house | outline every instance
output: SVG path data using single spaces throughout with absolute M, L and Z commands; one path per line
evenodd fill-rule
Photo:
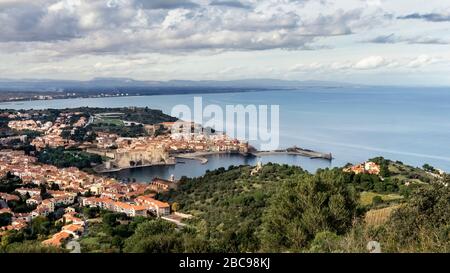
M 348 167 L 343 169 L 344 172 L 358 174 L 370 174 L 379 175 L 381 169 L 379 165 L 373 162 L 366 162 L 353 166 Z
M 126 215 L 131 217 L 140 216 L 147 216 L 147 208 L 144 206 L 130 204 L 122 202 L 116 202 L 115 205 L 115 209 L 114 211 L 121 213 L 125 213 Z
M 28 193 L 31 197 L 38 196 L 40 196 L 40 190 L 38 189 L 23 188 L 19 188 L 15 190 L 22 195 L 23 196 L 24 196 Z
M 42 201 L 41 205 L 47 208 L 50 212 L 54 212 L 56 203 L 54 198 L 50 198 L 52 199 L 47 199 Z
M 62 227 L 62 232 L 66 232 L 70 234 L 74 239 L 78 239 L 80 236 L 84 231 L 84 226 L 82 225 L 72 224 L 67 225 Z
M 104 189 L 103 185 L 99 184 L 95 184 L 90 187 L 90 190 L 92 194 L 97 195 L 101 194 Z
M 26 204 L 31 206 L 35 205 L 38 205 L 42 202 L 42 198 L 39 196 L 36 196 L 32 197 L 26 200 Z
M 41 216 L 48 216 L 51 212 L 49 208 L 40 204 L 36 209 L 31 212 L 31 217 L 34 218 Z
M 151 197 L 147 196 L 140 196 L 135 199 L 136 203 L 141 205 L 147 207 L 147 209 L 155 213 L 158 217 L 168 215 L 170 214 L 170 206 L 168 203 L 162 202 Z
M 149 188 L 154 191 L 157 192 L 166 192 L 172 189 L 176 189 L 177 187 L 177 183 L 173 180 L 167 180 L 159 178 L 154 178 L 149 184 Z
M 0 209 L 0 214 L 2 214 L 7 213 L 12 214 L 12 212 L 10 208 L 2 208 L 4 209 Z
M 55 234 L 49 239 L 42 242 L 42 244 L 50 246 L 54 246 L 59 247 L 69 240 L 71 237 L 72 239 L 72 234 L 66 231 L 62 231 L 60 232 Z
M 12 220 L 15 221 L 21 221 L 30 222 L 32 218 L 31 214 L 29 213 L 14 213 L 13 216 Z
M 88 197 L 90 198 L 82 198 L 80 201 L 82 205 L 82 206 L 102 208 L 103 209 L 110 210 L 114 210 L 115 206 L 114 205 L 114 201 L 110 199 L 106 198 Z
M 65 205 L 72 205 L 75 201 L 75 199 L 76 195 L 72 194 L 65 194 L 54 198 L 53 197 L 55 205 L 60 205 L 58 206 Z
M 12 221 L 11 225 L 12 229 L 17 230 L 21 230 L 27 227 L 27 221 L 21 219 L 17 219 L 17 220 Z
M 15 201 L 19 201 L 20 199 L 17 195 L 13 195 L 5 193 L 0 193 L 0 199 L 6 201 L 4 202 Z
M 75 213 L 76 209 L 75 211 L 75 208 L 71 207 L 69 207 L 65 209 L 65 213 Z
M 84 226 L 85 223 L 84 222 L 81 218 L 76 217 L 74 213 L 67 213 L 63 215 L 62 220 L 64 220 L 66 224 L 67 223 L 72 223 L 72 224 Z
M 115 201 L 120 201 L 125 199 L 125 196 L 122 194 L 111 192 L 106 192 L 106 191 L 101 193 L 101 198 L 107 198 L 111 199 Z

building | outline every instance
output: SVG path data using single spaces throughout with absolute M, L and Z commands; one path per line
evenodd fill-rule
M 60 232 L 55 234 L 49 239 L 42 242 L 42 244 L 50 246 L 60 247 L 61 246 L 65 243 L 72 238 L 72 234 L 68 232 L 64 231 L 62 231 Z
M 380 166 L 377 164 L 373 162 L 365 162 L 360 164 L 348 167 L 343 169 L 344 172 L 358 174 L 368 174 L 379 175 L 380 173 Z
M 128 216 L 132 217 L 139 216 L 147 216 L 147 209 L 145 206 L 135 205 L 127 203 L 121 202 L 115 202 L 115 212 L 124 213 Z
M 167 215 L 171 214 L 170 213 L 170 206 L 168 203 L 162 202 L 151 197 L 147 196 L 140 196 L 135 199 L 136 203 L 141 205 L 145 207 L 159 217 Z
M 175 180 L 167 180 L 159 178 L 154 178 L 149 184 L 151 190 L 155 191 L 156 192 L 166 192 L 171 190 L 172 189 L 176 190 L 177 188 L 177 184 Z

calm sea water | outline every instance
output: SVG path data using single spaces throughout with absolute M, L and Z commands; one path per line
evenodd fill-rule
M 192 106 L 195 96 L 202 96 L 204 104 L 233 105 L 239 104 L 280 105 L 280 137 L 281 149 L 295 145 L 319 151 L 333 153 L 335 160 L 331 162 L 294 156 L 272 156 L 259 159 L 236 156 L 213 156 L 207 165 L 202 165 L 196 161 L 190 161 L 170 167 L 155 167 L 123 171 L 117 174 L 121 177 L 129 177 L 141 180 L 147 180 L 154 176 L 168 177 L 170 174 L 192 176 L 202 175 L 206 170 L 243 164 L 255 164 L 259 160 L 299 165 L 310 171 L 322 168 L 360 162 L 376 156 L 382 156 L 416 166 L 422 166 L 425 162 L 450 172 L 450 88 L 376 88 L 340 88 L 332 89 L 318 88 L 290 91 L 274 91 L 222 94 L 192 95 L 173 95 L 138 97 L 128 97 L 17 102 L 0 104 L 0 108 L 21 109 L 66 108 L 83 106 L 98 107 L 146 106 L 156 109 L 161 109 L 169 115 L 174 105 L 185 104 Z

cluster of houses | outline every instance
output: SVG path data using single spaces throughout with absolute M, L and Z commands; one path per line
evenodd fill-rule
M 63 222 L 65 225 L 61 229 L 61 231 L 55 234 L 50 238 L 42 242 L 42 244 L 50 246 L 54 246 L 58 247 L 62 245 L 71 239 L 78 239 L 82 235 L 85 230 L 85 221 L 77 216 L 77 214 L 73 208 L 70 207 L 65 209 L 65 213 L 62 218 L 57 221 Z
M 348 167 L 343 169 L 344 172 L 359 174 L 370 174 L 379 175 L 380 173 L 380 167 L 378 164 L 368 161 L 370 162 L 364 162 L 360 164 Z
M 20 131 L 28 130 L 31 131 L 45 132 L 51 128 L 53 124 L 52 122 L 48 122 L 42 123 L 41 121 L 37 121 L 30 119 L 28 120 L 15 120 L 9 121 L 8 126 L 9 128 Z
M 170 205 L 167 203 L 159 201 L 153 198 L 155 195 L 146 195 L 144 196 L 140 196 L 134 199 L 133 202 L 128 202 L 116 201 L 112 199 L 103 197 L 96 197 L 80 198 L 80 204 L 85 207 L 96 207 L 107 210 L 125 214 L 131 217 L 141 216 L 146 217 L 150 213 L 159 217 L 169 215 L 170 213 Z
M 128 138 L 120 137 L 116 134 L 104 133 L 97 133 L 96 143 L 97 149 L 107 149 L 113 147 L 117 148 L 116 152 L 121 153 L 136 150 L 145 150 L 151 147 L 154 149 L 163 149 L 168 152 L 183 152 L 187 151 L 206 152 L 240 152 L 244 153 L 248 152 L 248 143 L 233 139 L 224 134 L 214 134 L 210 135 L 203 133 L 192 133 L 176 132 L 176 131 L 169 134 L 165 134 L 154 137 L 148 137 Z M 169 122 L 159 124 L 168 130 L 177 123 Z
M 12 224 L 3 228 L 0 232 L 14 229 L 19 230 L 25 228 L 31 220 L 39 216 L 47 216 L 60 208 L 66 208 L 71 206 L 90 207 L 96 207 L 125 214 L 131 217 L 153 215 L 159 217 L 167 216 L 171 213 L 169 204 L 155 199 L 154 192 L 163 192 L 176 188 L 177 183 L 174 179 L 168 180 L 154 178 L 149 184 L 135 183 L 121 183 L 114 179 L 85 173 L 75 168 L 58 169 L 54 166 L 37 163 L 36 158 L 24 154 L 24 152 L 3 150 L 0 154 L 0 178 L 9 173 L 21 177 L 24 186 L 16 189 L 14 194 L 0 193 L 0 214 L 7 213 L 12 215 Z M 84 222 L 75 216 L 75 211 L 66 211 L 63 217 L 65 222 L 72 224 L 64 226 L 61 231 L 44 243 L 58 246 L 68 238 L 76 238 L 84 229 Z M 25 199 L 28 206 L 35 206 L 34 210 L 29 213 L 15 213 L 7 206 L 10 201 L 19 201 Z M 56 184 L 60 190 L 47 190 L 47 198 L 43 199 L 39 185 Z M 89 195 L 93 197 L 82 197 Z
M 88 121 L 85 117 L 80 117 L 72 126 L 70 123 L 72 116 L 81 115 L 82 113 L 77 112 L 75 113 L 61 113 L 54 122 L 49 121 L 45 122 L 42 122 L 38 120 L 30 119 L 31 115 L 27 114 L 10 114 L 8 118 L 18 119 L 9 121 L 8 126 L 9 128 L 20 131 L 34 131 L 43 133 L 43 136 L 36 137 L 31 143 L 38 149 L 46 148 L 46 146 L 55 147 L 76 145 L 76 142 L 63 138 L 61 134 L 63 130 L 72 130 L 85 126 Z

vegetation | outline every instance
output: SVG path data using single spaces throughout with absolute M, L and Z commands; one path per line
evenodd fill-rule
M 305 172 L 299 168 L 272 164 L 266 164 L 256 177 L 250 175 L 251 168 L 246 166 L 232 167 L 228 170 L 221 169 L 206 173 L 203 177 L 191 179 L 182 179 L 179 191 L 166 194 L 159 197 L 176 203 L 180 211 L 195 215 L 193 219 L 188 221 L 192 229 L 191 233 L 197 238 L 208 242 L 210 251 L 239 252 L 367 252 L 367 243 L 372 240 L 380 241 L 384 252 L 447 252 L 450 243 L 449 230 L 450 217 L 448 213 L 449 189 L 443 185 L 445 181 L 430 176 L 423 170 L 405 165 L 401 163 L 378 158 L 376 163 L 385 165 L 387 177 L 371 175 L 354 175 L 345 173 L 340 169 L 320 170 L 314 175 Z M 375 186 L 379 183 L 384 183 L 384 187 Z M 378 206 L 388 206 L 379 210 Z
M 60 248 L 49 246 L 45 246 L 40 243 L 41 242 L 35 241 L 26 241 L 28 242 L 14 243 L 13 243 L 9 245 L 5 248 L 0 248 L 0 253 L 54 253 L 65 253 L 68 251 L 67 250 Z
M 16 189 L 22 186 L 22 181 L 19 177 L 12 175 L 9 171 L 4 177 L 0 178 L 0 192 L 5 193 L 11 193 L 15 191 L 15 189 Z
M 31 253 L 64 252 L 65 250 L 41 245 L 41 242 L 60 230 L 62 226 L 62 222 L 56 222 L 54 214 L 51 214 L 47 217 L 37 217 L 32 220 L 28 227 L 20 231 L 12 230 L 6 232 L 1 236 L 0 253 L 4 252 L 11 253 Z
M 63 147 L 52 148 L 48 147 L 38 152 L 37 157 L 39 162 L 46 164 L 54 165 L 60 168 L 75 167 L 80 168 L 78 169 L 90 168 L 92 164 L 102 164 L 102 157 L 96 154 L 92 154 L 77 150 L 67 150 Z
M 372 192 L 362 192 L 360 195 L 360 201 L 361 205 L 365 206 L 369 206 L 373 204 L 375 200 L 376 205 L 382 204 L 386 204 L 395 203 L 401 201 L 404 197 L 400 195 L 395 193 L 387 194 L 380 194 Z
M 116 134 L 122 137 L 137 137 L 146 136 L 147 134 L 142 124 L 138 124 L 137 126 L 136 124 L 129 126 L 121 125 L 117 125 L 114 123 L 110 123 L 100 122 L 93 125 L 92 124 L 92 129 L 97 132 L 105 132 L 109 133 Z
M 83 252 L 177 253 L 182 252 L 325 252 L 367 252 L 367 244 L 371 241 L 379 241 L 383 252 L 450 252 L 450 188 L 444 185 L 450 183 L 450 177 L 430 177 L 425 170 L 378 158 L 379 162 L 386 165 L 388 177 L 369 175 L 355 175 L 343 172 L 340 168 L 319 170 L 313 175 L 298 167 L 268 163 L 255 175 L 251 175 L 252 166 L 231 166 L 227 171 L 223 168 L 207 172 L 204 176 L 190 179 L 182 177 L 178 190 L 156 195 L 158 199 L 170 202 L 177 211 L 192 214 L 193 218 L 185 221 L 186 227 L 179 227 L 162 219 L 137 217 L 130 218 L 123 214 L 109 212 L 94 208 L 85 208 L 81 211 L 89 221 L 88 233 L 80 239 Z M 60 228 L 51 215 L 47 218 L 35 218 L 30 227 L 20 232 L 8 232 L 2 239 L 2 251 L 12 251 L 16 245 L 22 242 L 29 244 L 31 250 L 40 250 L 32 247 L 34 241 L 44 239 Z M 2 216 L 2 221 L 7 224 L 9 216 Z M 379 183 L 386 183 L 381 189 Z
M 9 226 L 7 225 L 11 224 L 12 215 L 9 213 L 4 213 L 0 214 L 0 227 Z
M 269 206 L 264 214 L 262 226 L 262 249 L 265 251 L 274 251 L 278 252 L 283 251 L 300 251 L 306 246 L 321 232 L 329 232 L 340 235 L 344 234 L 351 228 L 353 219 L 360 216 L 361 211 L 358 210 L 358 196 L 355 190 L 352 186 L 345 182 L 343 175 L 339 175 L 337 171 L 322 170 L 315 175 L 307 175 L 300 179 L 284 183 L 280 187 L 272 198 Z

